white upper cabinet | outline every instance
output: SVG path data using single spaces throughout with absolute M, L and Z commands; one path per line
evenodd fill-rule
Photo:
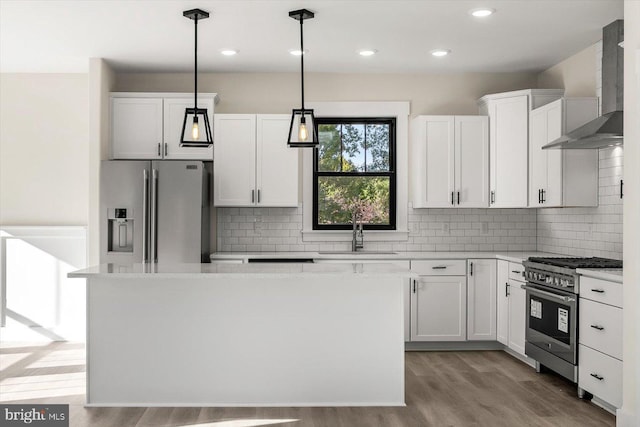
M 183 130 L 184 116 L 186 108 L 193 108 L 194 99 L 192 98 L 170 98 L 164 99 L 164 159 L 180 159 L 191 160 L 196 159 L 209 160 L 213 160 L 213 146 L 203 147 L 180 147 L 180 141 Z M 206 98 L 198 97 L 198 108 L 207 109 L 210 126 L 213 126 L 214 110 L 214 100 L 211 96 Z M 205 138 L 204 129 L 201 134 L 201 139 Z
M 490 206 L 500 208 L 528 207 L 528 166 L 529 144 L 529 114 L 532 110 L 562 97 L 564 90 L 532 89 L 484 96 L 479 102 L 480 113 L 489 115 L 490 165 Z
M 185 109 L 193 106 L 193 95 L 182 93 L 133 93 L 113 92 L 111 96 L 111 118 L 110 122 L 111 142 L 111 159 L 160 159 L 213 160 L 213 147 L 180 147 L 180 142 Z M 207 93 L 198 95 L 198 107 L 207 109 L 211 125 L 214 114 L 214 106 L 218 99 L 216 94 Z
M 299 173 L 298 169 L 299 149 L 291 148 L 287 145 L 288 134 L 291 119 L 290 115 L 257 115 L 256 122 L 256 133 L 257 143 L 256 147 L 257 163 L 257 176 L 256 187 L 259 194 L 256 201 L 259 206 L 288 206 L 295 207 L 298 203 Z
M 214 206 L 251 206 L 255 204 L 256 196 L 255 192 L 256 158 L 255 148 L 256 140 L 255 125 L 256 121 L 255 115 L 243 114 L 217 114 L 214 119 L 214 157 L 215 161 L 214 168 Z
M 214 175 L 214 206 L 248 206 L 297 207 L 299 178 L 298 170 L 299 158 L 299 150 L 287 147 L 287 140 L 290 121 L 290 115 L 217 114 L 214 121 L 214 156 L 215 160 Z
M 163 100 L 159 98 L 115 98 L 111 97 L 111 151 L 113 159 L 162 159 L 163 127 Z
M 413 195 L 413 203 L 415 208 L 470 207 L 488 207 L 488 169 L 489 165 L 488 128 L 487 116 L 417 116 L 412 123 L 412 132 L 414 136 L 412 147 Z
M 598 98 L 563 98 L 536 109 L 530 113 L 529 176 L 529 207 L 598 206 L 598 150 L 554 149 L 542 150 L 543 146 L 550 142 L 597 117 L 598 113 Z
M 488 118 L 484 116 L 455 116 L 455 123 L 455 190 L 456 194 L 455 201 L 457 207 L 487 207 L 489 203 L 488 195 L 489 179 L 489 141 Z

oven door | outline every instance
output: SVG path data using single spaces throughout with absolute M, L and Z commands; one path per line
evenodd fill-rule
M 577 299 L 575 294 L 563 292 L 558 290 L 549 290 L 530 283 L 522 287 L 526 289 L 527 310 L 526 335 L 526 341 L 575 365 L 577 364 Z

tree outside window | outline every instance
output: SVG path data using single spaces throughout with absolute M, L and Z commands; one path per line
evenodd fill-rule
M 317 118 L 316 123 L 320 144 L 314 155 L 314 229 L 351 229 L 354 211 L 358 221 L 364 223 L 366 229 L 395 229 L 395 119 L 346 118 Z

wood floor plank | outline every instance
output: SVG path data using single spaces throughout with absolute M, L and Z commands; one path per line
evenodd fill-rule
M 69 358 L 60 356 L 71 354 L 83 345 L 75 343 L 53 343 L 48 345 L 9 346 L 6 353 L 0 348 L 0 354 L 27 354 L 24 358 L 3 369 L 0 379 L 0 402 L 5 403 L 70 403 L 70 427 L 93 427 L 212 426 L 253 425 L 288 427 L 487 427 L 615 427 L 615 417 L 591 403 L 577 398 L 575 385 L 553 373 L 537 373 L 529 366 L 501 351 L 433 352 L 407 352 L 405 356 L 405 407 L 288 407 L 258 408 L 250 407 L 110 408 L 84 408 L 84 393 L 75 391 L 72 395 L 65 395 L 71 383 L 77 388 L 84 379 L 85 364 L 74 360 L 74 365 L 67 365 Z M 11 397 L 16 391 L 31 390 L 37 398 L 9 401 L 4 397 Z M 8 392 L 3 392 L 1 380 L 6 382 Z

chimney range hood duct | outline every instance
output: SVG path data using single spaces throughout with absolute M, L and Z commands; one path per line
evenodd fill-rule
M 596 119 L 541 147 L 545 149 L 557 148 L 562 149 L 594 149 L 623 144 L 623 49 L 621 44 L 624 38 L 624 20 L 617 20 L 603 28 L 602 81 L 602 115 Z

